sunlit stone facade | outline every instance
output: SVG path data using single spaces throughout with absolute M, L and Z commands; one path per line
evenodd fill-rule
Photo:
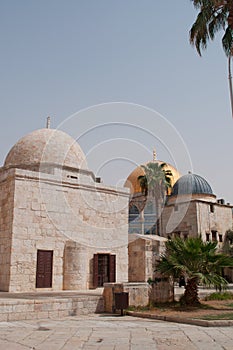
M 46 128 L 34 131 L 17 142 L 10 151 L 0 172 L 0 290 L 15 292 L 43 290 L 85 290 L 102 286 L 106 282 L 128 282 L 128 190 L 123 188 L 115 188 L 106 186 L 102 183 L 97 182 L 94 175 L 87 167 L 84 154 L 78 144 L 68 135 L 61 131 Z

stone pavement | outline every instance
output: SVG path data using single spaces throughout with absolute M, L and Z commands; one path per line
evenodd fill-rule
M 135 318 L 127 316 L 111 315 L 104 314 L 100 315 L 95 314 L 93 315 L 68 317 L 61 319 L 53 319 L 7 322 L 0 322 L 0 350 L 73 350 L 140 350 L 149 350 L 153 349 L 160 350 L 205 350 L 209 349 L 214 350 L 233 350 L 233 334 L 232 327 L 222 327 L 206 328 L 197 326 Z

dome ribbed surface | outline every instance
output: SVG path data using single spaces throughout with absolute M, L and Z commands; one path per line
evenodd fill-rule
M 19 140 L 12 148 L 8 154 L 5 160 L 4 166 L 24 166 L 36 164 L 42 164 L 51 163 L 76 168 L 87 168 L 87 166 L 84 154 L 81 148 L 73 138 L 64 132 L 59 130 L 45 128 L 33 131 Z
M 175 184 L 173 187 L 171 195 L 173 196 L 177 195 L 188 194 L 204 194 L 213 195 L 213 193 L 211 187 L 207 181 L 202 177 L 198 175 L 190 173 L 181 177 Z

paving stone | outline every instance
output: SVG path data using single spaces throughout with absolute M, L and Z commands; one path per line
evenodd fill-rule
M 134 318 L 127 316 L 119 318 L 110 315 L 103 318 L 99 315 L 89 315 L 87 316 L 64 317 L 62 320 L 58 319 L 31 320 L 10 322 L 0 322 L 0 350 L 33 350 L 71 350 L 143 350 L 204 350 L 208 349 L 215 350 L 232 350 L 233 338 L 232 327 L 204 327 L 153 320 Z

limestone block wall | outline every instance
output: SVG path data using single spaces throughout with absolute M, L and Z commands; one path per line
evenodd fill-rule
M 165 280 L 166 279 L 161 279 L 161 281 L 154 283 L 150 286 L 149 295 L 149 299 L 151 303 L 159 303 L 172 302 L 174 299 L 174 289 L 173 285 L 169 279 Z
M 129 246 L 128 250 L 129 254 L 129 282 L 146 282 L 150 279 L 154 279 L 156 272 L 156 265 L 160 258 L 160 256 L 165 250 L 165 239 L 159 237 L 153 236 L 144 236 L 144 238 L 138 238 L 133 240 L 129 242 Z
M 193 200 L 187 204 L 187 203 L 170 204 L 165 207 L 162 214 L 163 231 L 163 235 L 168 235 L 179 231 L 182 237 L 186 232 L 190 236 L 202 235 L 203 240 L 206 240 L 206 233 L 210 234 L 210 240 L 211 238 L 211 231 L 217 231 L 217 237 L 219 248 L 222 244 L 220 240 L 221 238 L 223 242 L 225 233 L 228 229 L 232 229 L 232 207 L 228 205 L 223 205 L 213 201 Z
M 124 282 L 128 280 L 128 260 L 126 257 L 128 253 L 127 247 L 121 247 L 117 249 L 104 249 L 92 247 L 88 247 L 81 245 L 77 242 L 72 241 L 68 241 L 65 246 L 64 259 L 64 272 L 63 289 L 68 290 L 83 290 L 93 288 L 93 258 L 94 254 L 112 254 L 116 255 L 116 281 L 122 281 Z
M 196 203 L 193 201 L 190 202 L 180 203 L 177 205 L 173 204 L 165 206 L 163 210 L 161 219 L 162 223 L 162 235 L 166 237 L 172 233 L 180 231 L 182 237 L 182 232 L 188 232 L 190 236 L 195 236 L 198 232 L 197 212 Z
M 64 181 L 52 174 L 45 174 L 24 170 L 17 169 L 15 179 L 14 207 L 13 212 L 14 217 L 12 230 L 13 234 L 12 243 L 11 272 L 10 291 L 35 291 L 37 249 L 53 250 L 53 273 L 52 290 L 62 290 L 64 286 L 70 290 L 71 286 L 82 289 L 91 288 L 93 277 L 91 273 L 91 261 L 94 253 L 106 252 L 117 255 L 116 273 L 118 281 L 128 281 L 128 257 L 127 253 L 128 235 L 128 194 L 126 190 L 121 191 L 106 187 L 101 184 L 80 183 L 77 175 L 77 181 Z M 78 268 L 79 279 L 74 282 L 68 282 L 68 266 L 65 270 L 64 257 L 68 261 L 65 253 L 67 240 L 77 242 L 81 248 L 79 252 L 80 256 L 77 260 L 77 264 L 82 263 L 83 267 Z M 64 270 L 67 274 L 64 281 Z
M 81 245 L 77 242 L 72 241 L 68 241 L 65 246 L 64 257 L 64 270 L 63 289 L 68 290 L 81 290 L 87 288 L 87 282 L 88 278 L 87 273 L 88 270 L 86 266 L 88 262 L 86 254 L 87 254 L 86 247 Z
M 206 240 L 206 233 L 210 233 L 210 240 L 211 238 L 211 231 L 217 231 L 217 238 L 219 248 L 223 244 L 219 241 L 221 236 L 222 241 L 224 241 L 224 237 L 227 230 L 232 228 L 232 210 L 231 206 L 223 205 L 216 203 L 214 204 L 213 209 L 212 207 L 213 212 L 211 212 L 209 203 L 198 202 L 197 205 L 199 221 L 199 232 L 202 234 L 203 240 Z
M 50 319 L 59 319 L 69 316 L 81 315 L 85 315 L 104 312 L 104 301 L 103 297 L 99 294 L 95 295 L 79 295 L 73 296 L 65 293 L 64 298 L 57 298 L 55 294 L 53 297 L 47 298 L 36 298 L 36 292 L 34 299 L 7 299 L 1 303 L 0 308 L 0 322 L 24 320 L 35 319 L 33 320 Z
M 120 293 L 124 292 L 129 294 L 128 295 L 129 306 L 147 306 L 149 302 L 149 285 L 146 283 L 138 283 L 134 282 L 136 283 L 105 283 L 104 285 L 104 289 L 103 293 L 105 308 L 105 312 L 116 312 L 115 301 L 115 293 Z
M 146 277 L 146 273 L 145 268 L 146 270 L 145 263 L 145 241 L 142 239 L 137 239 L 129 243 L 128 249 L 129 259 L 129 267 L 128 278 L 129 282 L 145 282 Z
M 129 306 L 133 306 L 137 307 L 140 306 L 144 306 L 148 305 L 149 293 L 149 287 L 148 283 L 139 283 L 135 282 L 137 283 L 123 283 L 123 292 L 125 292 L 129 294 Z
M 149 278 L 150 279 L 154 279 L 154 278 L 156 274 L 156 266 L 158 262 L 160 259 L 160 255 L 164 252 L 165 246 L 163 241 L 160 241 L 156 239 L 152 236 L 154 238 L 150 239 L 145 239 L 145 261 L 146 267 L 145 272 L 145 282 L 147 282 Z
M 12 169 L 5 173 L 1 171 L 0 174 L 0 291 L 9 291 L 10 273 L 11 245 L 12 241 L 11 237 L 12 230 L 13 214 L 12 209 L 14 201 L 14 170 Z

